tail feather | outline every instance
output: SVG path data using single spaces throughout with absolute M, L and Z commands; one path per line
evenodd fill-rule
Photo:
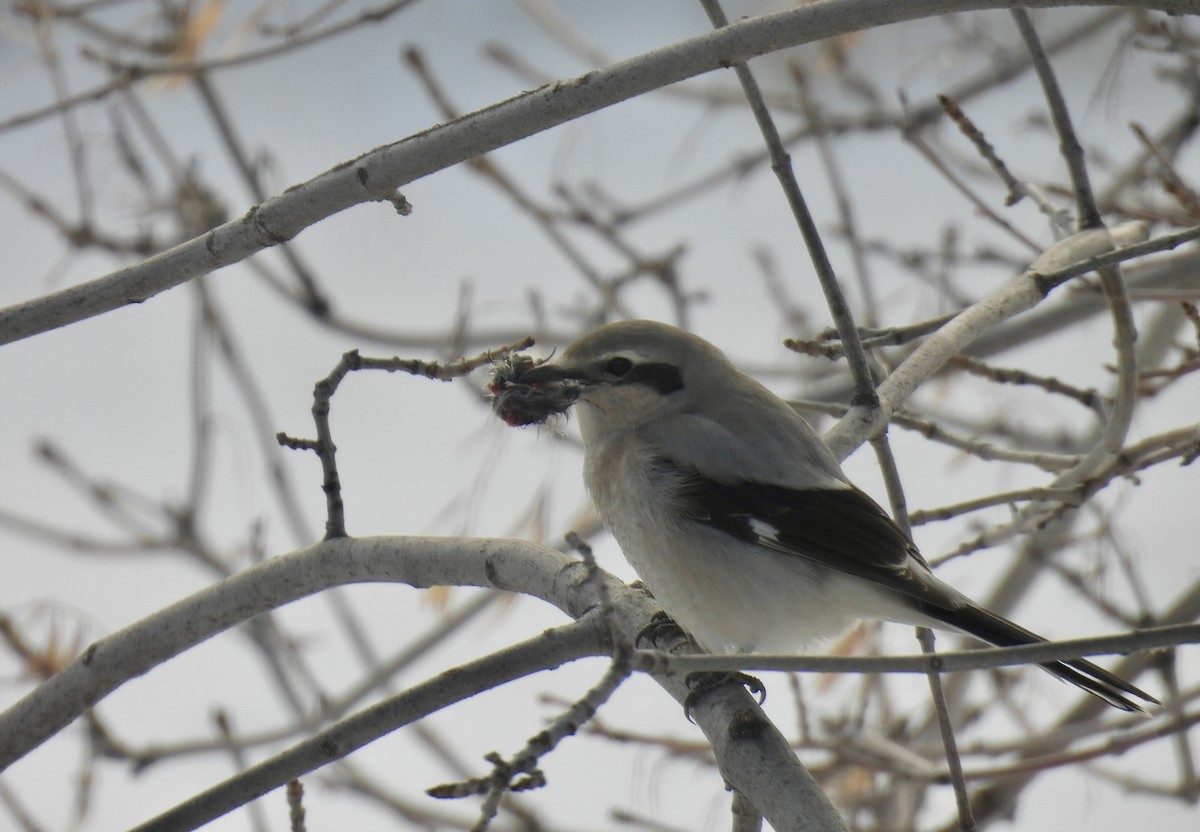
M 1146 714 L 1146 708 L 1129 697 L 1134 697 L 1150 704 L 1161 705 L 1159 701 L 1130 683 L 1084 658 L 1042 663 L 1041 666 L 1054 675 L 1102 699 L 1114 707 L 1125 711 Z M 978 606 L 970 605 L 951 610 L 936 610 L 937 618 L 952 627 L 996 646 L 1012 646 L 1046 643 L 1046 639 Z

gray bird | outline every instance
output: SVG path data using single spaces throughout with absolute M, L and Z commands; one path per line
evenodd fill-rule
M 878 504 L 850 482 L 830 450 L 795 409 L 732 364 L 713 344 L 682 330 L 652 321 L 626 321 L 603 326 L 571 344 L 555 362 L 515 371 L 509 408 L 500 390 L 497 409 L 513 424 L 537 421 L 574 405 L 585 446 L 584 479 L 597 511 L 635 571 L 669 616 L 708 651 L 788 653 L 814 646 L 866 618 L 960 631 L 999 646 L 1041 643 L 1045 639 L 983 608 L 935 576 L 911 540 Z M 1158 705 L 1153 697 L 1089 661 L 1078 659 L 1042 664 L 1050 672 L 1125 711 L 1145 712 L 1134 698 Z

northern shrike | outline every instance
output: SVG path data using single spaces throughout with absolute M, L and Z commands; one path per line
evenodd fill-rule
M 497 410 L 510 424 L 535 423 L 575 406 L 585 448 L 585 482 L 596 509 L 638 575 L 667 613 L 704 648 L 712 652 L 795 652 L 841 633 L 859 619 L 878 619 L 959 631 L 1000 646 L 1043 642 L 1043 638 L 981 607 L 935 576 L 909 537 L 877 503 L 850 482 L 827 446 L 792 407 L 732 364 L 714 345 L 692 334 L 654 321 L 625 321 L 601 327 L 571 344 L 555 362 L 538 365 L 524 357 L 493 383 Z M 1043 664 L 1048 671 L 1126 711 L 1144 711 L 1131 697 L 1158 704 L 1154 698 L 1089 661 L 1079 659 Z

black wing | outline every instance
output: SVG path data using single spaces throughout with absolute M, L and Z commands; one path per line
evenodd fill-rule
M 910 558 L 925 563 L 911 540 L 875 501 L 855 487 L 799 489 L 747 480 L 721 483 L 705 477 L 695 470 L 661 457 L 655 464 L 666 480 L 678 483 L 677 501 L 690 518 L 734 537 L 877 583 L 907 595 L 920 604 L 943 610 L 956 609 L 957 601 L 913 571 Z
M 1007 646 L 1043 642 L 1044 638 L 961 598 L 953 597 L 912 567 L 911 559 L 925 563 L 912 541 L 872 498 L 852 486 L 835 489 L 798 489 L 744 480 L 724 485 L 662 457 L 655 464 L 666 480 L 678 483 L 677 500 L 691 518 L 742 540 L 869 580 L 910 597 L 915 608 L 937 621 L 996 645 Z M 1126 693 L 1157 705 L 1158 701 L 1126 681 L 1085 659 L 1043 663 L 1048 671 L 1096 695 L 1121 710 L 1144 713 L 1142 706 L 1126 697 Z

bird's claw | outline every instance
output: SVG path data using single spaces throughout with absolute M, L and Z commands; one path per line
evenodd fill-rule
M 654 646 L 661 637 L 669 636 L 673 638 L 688 638 L 687 633 L 672 619 L 665 612 L 659 611 L 654 614 L 649 622 L 636 636 L 634 642 L 635 647 L 640 649 L 646 644 Z
M 705 671 L 689 674 L 685 679 L 685 684 L 691 689 L 684 702 L 685 716 L 694 723 L 691 713 L 699 699 L 713 690 L 728 684 L 737 684 L 746 688 L 757 700 L 758 705 L 763 705 L 766 697 L 766 687 L 759 678 L 737 671 L 725 671 L 717 672 Z

